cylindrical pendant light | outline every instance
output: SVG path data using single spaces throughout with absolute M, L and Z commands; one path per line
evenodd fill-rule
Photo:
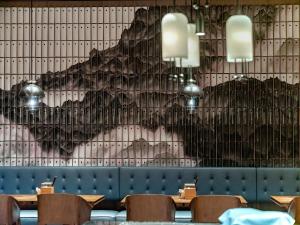
M 251 20 L 248 16 L 244 15 L 233 15 L 227 20 L 226 25 L 226 33 L 227 55 L 227 62 L 248 62 L 253 61 L 253 39 L 252 24 Z
M 200 59 L 199 42 L 199 38 L 196 34 L 195 32 L 196 30 L 196 25 L 194 24 L 189 24 L 187 25 L 188 35 L 188 54 L 187 58 L 182 58 L 181 60 L 177 58 L 176 61 L 176 67 L 199 67 L 200 65 Z
M 177 58 L 186 58 L 188 55 L 187 33 L 188 33 L 187 27 L 188 21 L 187 17 L 184 14 L 180 13 L 167 13 L 162 19 L 161 25 L 162 39 L 162 56 L 164 61 L 173 61 Z

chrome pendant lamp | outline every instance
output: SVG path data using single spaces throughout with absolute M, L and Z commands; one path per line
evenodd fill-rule
M 230 63 L 242 63 L 242 73 L 234 77 L 238 80 L 243 80 L 247 79 L 245 72 L 245 63 L 253 61 L 253 38 L 252 23 L 251 19 L 247 16 L 242 14 L 240 8 L 238 0 L 237 2 L 237 11 L 236 15 L 230 16 L 226 22 L 226 35 L 227 57 L 227 61 Z
M 200 6 L 200 0 L 198 3 L 198 0 L 193 0 L 192 5 L 193 8 L 196 12 L 196 19 L 195 23 L 196 27 L 196 32 L 195 30 L 196 35 L 200 36 L 204 36 L 205 34 L 205 29 L 204 16 L 201 11 Z M 206 1 L 205 6 L 205 8 L 208 8 L 208 1 Z
M 46 96 L 45 95 L 41 87 L 37 85 L 36 81 L 34 80 L 29 80 L 31 81 L 27 81 L 25 86 L 21 89 L 20 94 L 22 98 L 23 106 L 30 111 L 37 111 L 40 106 L 41 101 L 42 103 L 42 98 Z
M 25 86 L 23 86 L 19 93 L 21 98 L 22 98 L 22 105 L 31 112 L 34 112 L 39 109 L 42 99 L 45 95 L 41 87 L 37 85 L 37 82 L 33 79 L 32 68 L 33 67 L 32 62 L 32 45 L 33 47 L 32 40 L 32 30 L 30 33 L 30 62 L 30 80 L 26 82 Z M 31 29 L 32 27 L 32 0 L 31 1 L 31 7 L 30 9 L 31 11 L 30 24 Z

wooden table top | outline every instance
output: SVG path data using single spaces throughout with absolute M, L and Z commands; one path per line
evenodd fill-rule
M 16 199 L 16 201 L 20 202 L 21 203 L 27 203 L 29 202 L 33 203 L 37 203 L 37 195 L 35 194 L 23 194 L 17 195 L 19 194 L 15 194 L 13 195 L 9 195 Z M 77 195 L 83 198 L 85 200 L 90 204 L 94 206 L 95 205 L 105 199 L 103 195 Z
M 294 198 L 295 197 L 297 196 L 271 196 L 271 200 L 281 207 L 286 208 L 286 210 L 289 206 L 289 205 Z
M 187 199 L 181 198 L 177 195 L 171 195 L 172 198 L 177 207 L 188 208 L 192 200 L 193 199 Z M 243 196 L 235 196 L 238 197 L 243 205 L 246 205 L 247 203 L 247 202 Z M 127 196 L 126 196 L 121 200 L 121 204 L 124 205 L 125 205 L 125 201 Z

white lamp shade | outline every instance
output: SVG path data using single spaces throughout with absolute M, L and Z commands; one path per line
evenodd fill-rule
M 167 13 L 162 19 L 161 25 L 162 39 L 162 56 L 164 61 L 172 61 L 176 59 L 174 58 L 186 58 L 188 54 L 187 37 L 187 28 L 188 20 L 186 16 L 184 14 L 180 13 Z
M 226 23 L 226 33 L 227 55 L 227 62 L 248 62 L 253 61 L 253 39 L 252 24 L 251 20 L 248 16 L 242 15 L 234 15 L 229 18 Z
M 188 24 L 188 57 L 186 58 L 182 58 L 180 64 L 180 59 L 176 58 L 176 67 L 199 67 L 200 65 L 200 61 L 199 42 L 199 38 L 196 34 L 196 25 L 194 24 Z

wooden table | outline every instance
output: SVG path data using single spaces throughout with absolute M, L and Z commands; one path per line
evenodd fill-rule
M 290 202 L 292 201 L 294 197 L 297 197 L 295 196 L 271 196 L 271 200 L 281 207 L 286 208 L 284 209 L 288 209 Z
M 33 194 L 32 195 L 28 194 L 20 195 L 14 194 L 16 195 L 9 195 L 16 199 L 16 201 L 23 204 L 27 203 L 32 204 L 36 204 L 37 202 L 37 195 Z M 102 195 L 78 195 L 88 202 L 90 205 L 94 206 L 103 200 L 104 200 L 104 196 Z
M 181 198 L 177 195 L 171 195 L 171 196 L 173 200 L 176 205 L 176 207 L 181 208 L 189 208 L 190 204 L 192 200 L 193 199 L 187 199 Z M 247 203 L 247 201 L 241 196 L 235 196 L 238 197 L 243 205 L 246 205 Z M 125 205 L 125 201 L 127 196 L 125 196 L 121 201 L 121 203 L 124 207 Z

